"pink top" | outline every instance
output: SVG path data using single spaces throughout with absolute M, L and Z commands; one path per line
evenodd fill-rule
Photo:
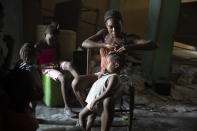
M 42 64 L 48 64 L 55 61 L 56 59 L 56 48 L 51 48 L 47 49 L 41 49 L 39 52 L 38 59 L 41 65 Z

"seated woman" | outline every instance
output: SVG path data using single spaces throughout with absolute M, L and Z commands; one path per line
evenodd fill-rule
M 122 25 L 123 21 L 122 16 L 120 12 L 115 10 L 110 10 L 106 12 L 104 16 L 104 20 L 106 28 L 99 31 L 95 34 L 87 39 L 82 43 L 82 47 L 87 48 L 96 48 L 100 49 L 101 63 L 101 74 L 105 69 L 106 59 L 108 54 L 112 51 L 114 51 L 122 53 L 126 53 L 133 50 L 153 50 L 157 48 L 157 44 L 150 40 L 146 40 L 136 35 L 127 35 L 126 33 L 122 32 Z M 98 79 L 98 76 L 93 74 L 94 75 L 85 75 L 77 77 L 73 80 L 72 85 L 73 90 L 78 100 L 82 106 L 83 107 L 87 106 L 85 100 L 87 95 L 86 90 L 86 89 L 91 87 L 94 82 Z M 108 107 L 112 109 L 114 105 L 112 99 L 106 98 L 105 97 L 104 103 L 104 107 Z M 104 113 L 105 120 L 104 124 L 105 123 L 112 124 L 109 122 L 113 122 L 111 120 L 110 113 Z M 107 129 L 107 124 L 103 125 L 103 129 Z M 123 76 L 122 78 L 124 79 L 120 79 L 120 81 L 125 80 Z M 122 82 L 120 83 L 126 83 L 124 82 L 126 81 Z M 125 82 L 129 82 L 128 80 Z M 129 84 L 124 84 L 127 85 Z M 104 110 L 107 111 L 109 110 Z
M 104 69 L 106 58 L 110 51 L 114 51 L 118 52 L 127 53 L 128 51 L 137 50 L 152 50 L 157 48 L 157 44 L 150 40 L 146 40 L 136 35 L 128 35 L 125 33 L 121 32 L 123 20 L 121 15 L 119 11 L 114 10 L 110 10 L 105 13 L 104 20 L 106 27 L 106 28 L 99 31 L 94 35 L 85 40 L 82 44 L 82 47 L 87 48 L 98 48 L 100 49 L 101 61 L 101 73 Z M 85 102 L 86 94 L 86 88 L 90 88 L 94 82 L 98 79 L 98 76 L 94 75 L 85 75 L 78 77 L 73 81 L 73 85 L 72 86 L 75 94 L 78 100 L 82 106 L 83 108 L 86 104 Z

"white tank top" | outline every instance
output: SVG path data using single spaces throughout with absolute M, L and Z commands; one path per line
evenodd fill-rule
M 87 108 L 90 109 L 90 105 L 94 99 L 95 99 L 99 96 L 105 91 L 106 91 L 107 87 L 106 86 L 106 82 L 110 76 L 114 75 L 116 74 L 105 74 L 95 82 L 92 86 L 89 92 L 87 98 L 86 96 Z

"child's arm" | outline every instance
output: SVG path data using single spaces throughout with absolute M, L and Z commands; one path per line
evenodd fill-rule
M 91 103 L 90 109 L 93 109 L 94 105 L 98 102 L 101 101 L 107 97 L 111 96 L 111 94 L 112 96 L 116 88 L 117 85 L 118 87 L 119 79 L 118 75 L 113 75 L 109 78 L 108 79 L 107 88 L 105 92 L 104 92 Z
M 98 76 L 98 79 L 102 77 L 104 75 L 105 71 L 105 69 L 102 69 Z

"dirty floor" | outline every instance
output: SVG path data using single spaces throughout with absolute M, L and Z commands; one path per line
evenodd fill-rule
M 159 105 L 155 103 L 156 104 L 153 103 L 149 105 L 137 105 L 135 106 L 133 122 L 133 131 L 196 131 L 197 129 L 197 106 L 195 105 L 188 104 L 184 104 L 177 102 L 168 102 Z M 64 115 L 63 110 L 63 108 L 48 107 L 42 104 L 41 104 L 37 107 L 36 112 L 37 118 L 41 119 L 40 124 L 38 131 L 66 131 L 79 130 L 79 127 L 76 126 L 77 120 L 77 118 L 68 118 Z M 114 120 L 113 126 L 110 131 L 127 131 L 127 114 L 117 114 Z M 100 118 L 97 118 L 97 119 L 92 130 L 95 131 L 99 131 L 100 129 Z M 82 108 L 73 108 L 73 111 L 79 112 Z

